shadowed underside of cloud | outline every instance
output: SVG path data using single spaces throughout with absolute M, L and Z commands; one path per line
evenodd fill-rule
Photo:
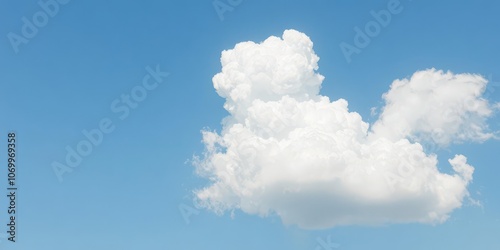
M 474 169 L 463 155 L 457 155 L 448 161 L 455 173 L 447 174 L 439 172 L 436 154 L 424 152 L 420 142 L 429 142 L 443 147 L 453 142 L 483 141 L 495 136 L 487 128 L 486 119 L 493 114 L 493 106 L 481 97 L 488 82 L 480 76 L 469 74 L 456 74 L 431 69 L 417 72 L 409 79 L 395 80 L 384 97 L 385 104 L 378 120 L 370 126 L 357 112 L 349 112 L 347 100 L 332 101 L 318 94 L 324 77 L 316 72 L 319 58 L 313 51 L 313 43 L 305 34 L 292 30 L 286 30 L 281 38 L 272 36 L 261 43 L 243 42 L 221 54 L 222 71 L 213 77 L 213 82 L 217 93 L 226 100 L 224 108 L 231 114 L 222 121 L 222 132 L 202 131 L 206 149 L 202 157 L 195 157 L 194 163 L 198 174 L 210 180 L 208 187 L 194 191 L 199 204 L 218 213 L 240 209 L 246 213 L 264 216 L 277 214 L 285 224 L 295 224 L 302 228 L 313 229 L 327 228 L 339 225 L 419 222 L 424 223 L 440 223 L 447 219 L 451 211 L 462 206 L 463 201 L 468 195 L 467 186 L 471 182 Z

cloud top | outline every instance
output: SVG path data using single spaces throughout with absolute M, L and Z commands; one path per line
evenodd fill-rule
M 222 132 L 203 131 L 204 156 L 195 159 L 196 172 L 210 181 L 209 185 L 194 192 L 199 204 L 218 213 L 239 209 L 246 213 L 262 216 L 278 215 L 285 224 L 293 224 L 305 229 L 320 229 L 341 225 L 421 222 L 419 223 L 439 223 L 445 221 L 453 210 L 462 206 L 464 198 L 468 196 L 467 186 L 471 182 L 474 169 L 463 155 L 457 155 L 449 161 L 453 174 L 440 173 L 436 154 L 425 153 L 419 141 L 428 141 L 442 146 L 454 142 L 483 141 L 494 136 L 488 131 L 486 120 L 493 112 L 490 104 L 481 97 L 487 82 L 482 76 L 438 71 L 433 69 L 417 72 L 411 78 L 394 81 L 384 97 L 386 103 L 378 120 L 370 127 L 357 112 L 349 112 L 347 100 L 330 101 L 329 97 L 318 95 L 324 77 L 317 73 L 319 57 L 313 52 L 313 43 L 306 35 L 294 30 L 286 30 L 281 38 L 272 36 L 261 43 L 245 42 L 237 44 L 233 49 L 222 52 L 222 71 L 213 77 L 216 92 L 227 101 L 223 107 L 231 114 L 222 121 Z

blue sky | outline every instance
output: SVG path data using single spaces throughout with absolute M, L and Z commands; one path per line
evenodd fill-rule
M 447 1 L 400 1 L 401 11 L 391 19 L 359 54 L 353 54 L 349 64 L 339 45 L 343 42 L 353 44 L 355 26 L 363 28 L 374 18 L 369 11 L 387 10 L 389 1 L 367 1 L 361 4 L 350 1 L 283 1 L 244 1 L 219 16 L 211 1 L 151 1 L 143 2 L 105 1 L 72 1 L 59 5 L 59 10 L 26 44 L 12 45 L 8 33 L 22 34 L 23 17 L 30 19 L 43 8 L 34 1 L 2 1 L 0 11 L 0 56 L 0 108 L 2 141 L 9 131 L 16 131 L 18 139 L 18 227 L 16 244 L 1 238 L 1 249 L 255 249 L 323 249 L 320 242 L 333 241 L 339 249 L 500 249 L 500 186 L 497 154 L 500 144 L 498 140 L 475 143 L 454 144 L 438 150 L 440 172 L 452 172 L 446 160 L 456 154 L 464 154 L 475 169 L 473 183 L 467 187 L 474 199 L 481 202 L 481 208 L 466 202 L 452 213 L 447 222 L 436 225 L 411 223 L 376 226 L 352 225 L 319 230 L 305 230 L 293 225 L 283 225 L 278 215 L 263 218 L 238 211 L 219 216 L 208 210 L 193 208 L 193 190 L 207 186 L 207 180 L 195 175 L 195 169 L 189 162 L 194 155 L 201 155 L 204 149 L 200 130 L 207 128 L 220 132 L 222 119 L 229 114 L 223 107 L 224 101 L 214 90 L 211 78 L 221 71 L 220 56 L 223 50 L 232 49 L 238 42 L 249 41 L 260 42 L 271 36 L 281 36 L 286 29 L 294 29 L 304 33 L 314 42 L 314 50 L 320 58 L 318 72 L 325 76 L 320 94 L 333 100 L 348 99 L 350 111 L 358 112 L 366 122 L 373 123 L 377 118 L 370 115 L 370 108 L 383 106 L 382 96 L 394 80 L 411 76 L 414 72 L 431 68 L 483 75 L 493 85 L 485 94 L 492 103 L 500 100 L 500 71 L 498 62 L 500 38 L 498 31 L 500 4 L 494 1 L 465 2 Z M 67 146 L 74 147 L 85 138 L 81 130 L 93 130 L 106 118 L 111 120 L 115 129 L 104 135 L 100 144 L 60 181 L 53 170 L 53 161 L 65 161 Z M 147 91 L 147 95 L 122 121 L 110 107 L 114 101 L 141 84 L 148 67 L 153 68 L 170 73 L 156 88 Z M 0 223 L 8 224 L 5 196 L 0 205 Z M 492 130 L 499 130 L 500 118 L 494 115 L 487 121 Z M 178 207 L 195 209 L 189 217 L 183 216 Z M 7 187 L 5 169 L 1 173 L 0 188 Z M 6 152 L 7 143 L 1 143 L 1 151 Z M 5 153 L 0 159 L 6 163 Z

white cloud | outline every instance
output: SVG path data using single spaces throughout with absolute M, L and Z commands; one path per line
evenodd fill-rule
M 452 142 L 475 141 L 483 141 L 494 137 L 493 133 L 487 132 L 486 120 L 492 113 L 493 107 L 481 96 L 486 88 L 487 81 L 479 75 L 465 74 L 455 74 L 433 69 L 417 72 L 409 79 L 397 80 L 392 83 L 391 88 L 384 96 L 386 104 L 380 118 L 373 127 L 374 136 L 396 139 L 408 137 L 418 141 L 429 141 L 444 146 Z
M 197 173 L 210 180 L 210 185 L 195 192 L 200 204 L 218 213 L 239 209 L 249 214 L 264 216 L 276 214 L 286 223 L 310 229 L 328 228 L 338 225 L 418 222 L 425 223 L 440 223 L 447 219 L 451 211 L 461 206 L 464 198 L 468 196 L 467 186 L 472 181 L 473 167 L 467 164 L 466 156 L 458 155 L 448 161 L 455 173 L 447 174 L 439 172 L 436 154 L 426 154 L 418 141 L 427 140 L 443 145 L 459 141 L 484 141 L 492 136 L 487 130 L 485 119 L 492 114 L 490 105 L 480 97 L 487 82 L 482 77 L 475 75 L 446 73 L 432 69 L 415 73 L 410 79 L 398 80 L 393 83 L 389 92 L 384 95 L 386 103 L 372 129 L 357 112 L 349 112 L 347 100 L 332 101 L 318 93 L 324 77 L 316 72 L 318 59 L 312 48 L 313 44 L 305 34 L 292 30 L 286 30 L 281 38 L 271 37 L 259 44 L 245 41 L 222 53 L 222 72 L 213 77 L 214 86 L 218 94 L 226 99 L 225 108 L 231 114 L 224 119 L 222 133 L 203 131 L 203 141 L 207 149 L 202 158 L 195 160 Z

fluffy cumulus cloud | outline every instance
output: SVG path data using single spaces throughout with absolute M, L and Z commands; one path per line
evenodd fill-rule
M 222 71 L 213 77 L 213 84 L 218 94 L 226 100 L 224 107 L 230 115 L 222 120 L 222 132 L 202 131 L 205 153 L 194 161 L 197 173 L 209 180 L 208 186 L 194 191 L 199 204 L 218 213 L 237 210 L 261 216 L 278 215 L 285 224 L 308 229 L 321 229 L 339 225 L 399 223 L 417 222 L 424 223 L 439 223 L 445 221 L 454 209 L 461 207 L 468 194 L 467 187 L 471 183 L 474 169 L 463 155 L 457 155 L 448 161 L 452 173 L 440 173 L 436 155 L 425 151 L 420 143 L 425 141 L 444 146 L 454 142 L 483 141 L 495 136 L 487 128 L 486 119 L 493 113 L 493 106 L 481 97 L 487 83 L 481 76 L 468 74 L 454 74 L 433 69 L 417 72 L 409 79 L 395 80 L 384 97 L 385 104 L 378 120 L 373 124 L 366 123 L 358 113 L 349 111 L 347 101 L 343 99 L 333 101 L 318 94 L 324 77 L 317 72 L 319 57 L 313 52 L 313 44 L 307 35 L 294 30 L 286 30 L 281 38 L 273 36 L 260 43 L 242 42 L 230 50 L 223 51 L 221 59 Z
M 466 74 L 454 74 L 450 72 L 431 70 L 417 72 L 409 79 L 397 80 L 393 82 L 389 91 L 384 96 L 386 105 L 380 118 L 374 125 L 372 130 L 375 137 L 382 137 L 397 139 L 405 137 L 420 141 L 429 141 L 444 147 L 452 142 L 477 141 L 482 141 L 495 137 L 493 133 L 487 131 L 486 119 L 491 116 L 493 109 L 487 100 L 480 98 L 486 88 L 487 82 L 484 78 L 478 75 Z

